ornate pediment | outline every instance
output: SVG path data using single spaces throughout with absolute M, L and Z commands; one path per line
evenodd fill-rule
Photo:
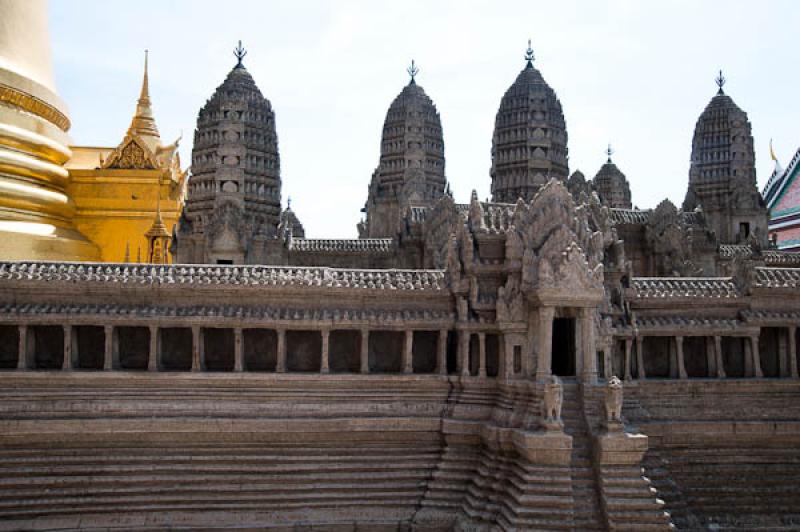
M 102 164 L 102 168 L 107 169 L 134 169 L 149 170 L 158 169 L 159 165 L 155 156 L 145 143 L 136 137 L 128 135 L 123 141 L 109 156 Z
M 514 227 L 519 234 L 510 240 L 518 239 L 523 243 L 521 288 L 532 299 L 593 300 L 603 297 L 603 264 L 604 239 L 602 231 L 592 231 L 589 221 L 589 208 L 584 206 L 577 207 L 570 193 L 560 181 L 552 180 L 542 188 L 528 205 L 518 203 L 514 218 Z

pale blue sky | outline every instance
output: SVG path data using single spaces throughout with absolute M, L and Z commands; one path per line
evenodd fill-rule
M 54 0 L 51 4 L 51 31 L 58 89 L 70 108 L 74 144 L 114 146 L 124 137 L 140 86 L 144 48 L 150 49 L 150 91 L 161 136 L 169 143 L 183 131 L 182 159 L 188 165 L 197 112 L 235 63 L 232 50 L 240 38 L 249 52 L 244 63 L 276 111 L 285 204 L 288 195 L 310 237 L 353 237 L 366 198 L 368 181 L 378 161 L 381 128 L 388 105 L 407 82 L 405 69 L 413 57 L 421 68 L 418 81 L 439 108 L 444 129 L 446 173 L 458 201 L 467 201 L 473 188 L 484 198 L 489 196 L 490 147 L 495 114 L 502 95 L 524 65 L 524 48 L 531 37 L 538 67 L 561 100 L 569 134 L 570 168 L 592 177 L 604 161 L 607 141 L 617 150 L 613 159 L 630 180 L 634 204 L 648 209 L 667 196 L 679 206 L 686 190 L 692 131 L 699 114 L 716 91 L 714 79 L 720 67 L 728 80 L 725 90 L 749 115 L 755 139 L 759 186 L 764 184 L 772 169 L 768 148 L 770 136 L 784 165 L 800 144 L 798 95 L 797 30 L 800 26 L 800 2 L 786 1 L 495 1 L 177 1 Z

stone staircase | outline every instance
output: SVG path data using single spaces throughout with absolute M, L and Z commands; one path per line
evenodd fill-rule
M 800 449 L 763 445 L 758 446 L 729 444 L 714 448 L 712 453 L 706 447 L 696 446 L 661 451 L 667 470 L 684 494 L 687 503 L 705 528 L 719 530 L 747 530 L 756 529 L 779 530 L 800 530 L 800 495 L 796 489 L 800 473 Z M 730 511 L 731 507 L 736 509 L 735 515 Z
M 54 449 L 6 448 L 0 450 L 0 529 L 52 528 L 41 523 L 72 523 L 79 518 L 82 527 L 103 526 L 126 520 L 133 529 L 146 524 L 135 520 L 146 514 L 152 524 L 186 522 L 188 527 L 206 526 L 209 514 L 225 517 L 209 521 L 218 526 L 241 526 L 263 522 L 264 514 L 270 514 L 270 522 L 299 522 L 358 523 L 376 530 L 393 523 L 388 529 L 395 530 L 398 523 L 409 521 L 422 495 L 426 481 L 441 452 L 435 445 L 393 446 L 373 445 L 333 446 L 274 446 L 254 445 L 200 446 L 183 444 L 179 446 L 83 447 Z
M 593 463 L 593 451 L 591 430 L 584 412 L 584 403 L 582 395 L 582 386 L 574 380 L 563 379 L 564 398 L 562 408 L 562 416 L 565 432 L 573 438 L 572 444 L 573 448 L 570 469 L 571 473 L 573 497 L 575 502 L 575 529 L 583 531 L 600 530 L 605 530 L 604 521 L 597 489 L 597 483 Z

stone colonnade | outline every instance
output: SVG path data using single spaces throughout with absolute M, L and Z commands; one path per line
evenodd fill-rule
M 415 373 L 415 333 L 427 333 L 432 336 L 423 348 L 431 347 L 432 370 L 424 372 L 443 375 L 453 372 L 464 376 L 491 377 L 487 340 L 492 335 L 497 337 L 496 362 L 496 375 L 508 377 L 521 376 L 521 370 L 516 371 L 513 361 L 504 359 L 513 356 L 516 350 L 504 348 L 510 341 L 503 333 L 495 329 L 477 327 L 473 324 L 460 324 L 436 329 L 426 328 L 408 328 L 399 330 L 395 328 L 286 326 L 280 325 L 235 327 L 173 323 L 157 325 L 138 322 L 104 326 L 87 323 L 53 325 L 52 321 L 31 323 L 0 324 L 0 330 L 15 329 L 17 334 L 16 369 L 96 369 L 108 370 L 127 369 L 121 363 L 120 330 L 138 329 L 150 338 L 138 347 L 146 360 L 137 369 L 159 371 L 174 369 L 165 367 L 166 343 L 175 340 L 164 335 L 182 336 L 187 354 L 187 366 L 181 370 L 196 372 L 209 370 L 209 355 L 206 351 L 206 336 L 218 331 L 232 333 L 231 351 L 233 356 L 232 367 L 226 371 L 241 372 L 250 370 L 246 361 L 245 334 L 254 331 L 265 331 L 276 336 L 270 350 L 274 349 L 274 366 L 268 370 L 278 373 L 290 372 L 290 343 L 287 338 L 292 333 L 303 333 L 315 336 L 313 344 L 318 346 L 319 374 L 331 373 L 332 334 L 343 332 L 357 334 L 358 365 L 356 372 L 364 374 L 372 373 L 370 351 L 378 358 L 382 355 L 370 343 L 370 336 L 385 333 L 395 333 L 402 344 L 400 349 L 401 361 L 399 371 L 376 371 L 382 373 Z M 41 352 L 45 347 L 36 345 L 35 335 L 36 329 L 45 329 L 64 352 L 57 354 L 57 361 L 46 365 L 40 364 Z M 98 352 L 94 358 L 97 363 L 88 368 L 85 363 L 87 349 L 80 344 L 77 332 L 79 328 L 96 330 L 98 336 L 92 347 Z M 451 352 L 450 334 L 456 334 L 455 353 Z M 0 334 L 0 341 L 9 336 Z M 472 339 L 478 340 L 471 348 Z M 55 358 L 51 348 L 50 358 Z
M 742 334 L 724 334 L 716 333 L 688 335 L 684 334 L 667 335 L 642 333 L 635 335 L 615 337 L 615 341 L 622 343 L 622 372 L 625 379 L 630 380 L 634 378 L 642 380 L 653 376 L 648 374 L 645 361 L 648 352 L 645 346 L 645 338 L 662 338 L 668 342 L 668 356 L 669 378 L 684 380 L 691 377 L 687 371 L 685 344 L 688 338 L 702 338 L 705 343 L 705 358 L 706 378 L 722 378 L 731 377 L 726 373 L 723 351 L 723 338 L 742 340 L 743 362 L 742 377 L 761 378 L 765 376 L 762 360 L 761 328 Z M 774 376 L 786 378 L 798 378 L 797 342 L 797 325 L 776 327 L 779 331 L 777 338 L 777 371 Z M 613 346 L 601 348 L 601 353 L 603 362 L 602 375 L 607 379 L 614 373 L 612 365 Z

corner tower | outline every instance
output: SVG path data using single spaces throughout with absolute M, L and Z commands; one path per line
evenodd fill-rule
M 628 209 L 632 209 L 632 204 L 630 187 L 625 175 L 619 169 L 614 163 L 611 158 L 613 151 L 610 145 L 606 151 L 608 157 L 606 162 L 600 169 L 593 180 L 594 187 L 603 205 L 606 205 L 611 208 Z
M 525 57 L 526 65 L 502 98 L 496 118 L 492 147 L 491 188 L 494 202 L 514 203 L 520 198 L 529 201 L 543 185 L 553 177 L 565 182 L 569 174 L 568 165 L 567 132 L 561 104 L 552 88 L 546 83 L 541 74 L 533 65 L 534 55 L 529 42 Z
M 359 227 L 359 237 L 366 238 L 391 237 L 397 234 L 402 210 L 408 206 L 428 206 L 445 194 L 446 183 L 443 133 L 439 114 L 432 100 L 416 82 L 415 78 L 419 71 L 413 61 L 408 70 L 411 79 L 390 105 L 383 125 L 379 164 L 373 174 L 365 207 L 366 219 Z
M 718 90 L 698 119 L 693 136 L 688 189 L 682 210 L 689 211 L 701 206 L 720 244 L 744 243 L 753 235 L 765 245 L 767 234 L 767 210 L 756 184 L 755 159 L 751 126 L 747 115 L 723 90 L 725 79 L 720 72 L 717 82 Z
M 242 62 L 246 52 L 240 44 L 235 51 L 237 64 L 199 112 L 192 154 L 192 175 L 189 182 L 187 201 L 176 238 L 176 257 L 178 262 L 236 264 L 260 262 L 265 260 L 264 241 L 276 235 L 281 213 L 281 187 L 279 154 L 274 112 L 269 101 L 262 94 Z

